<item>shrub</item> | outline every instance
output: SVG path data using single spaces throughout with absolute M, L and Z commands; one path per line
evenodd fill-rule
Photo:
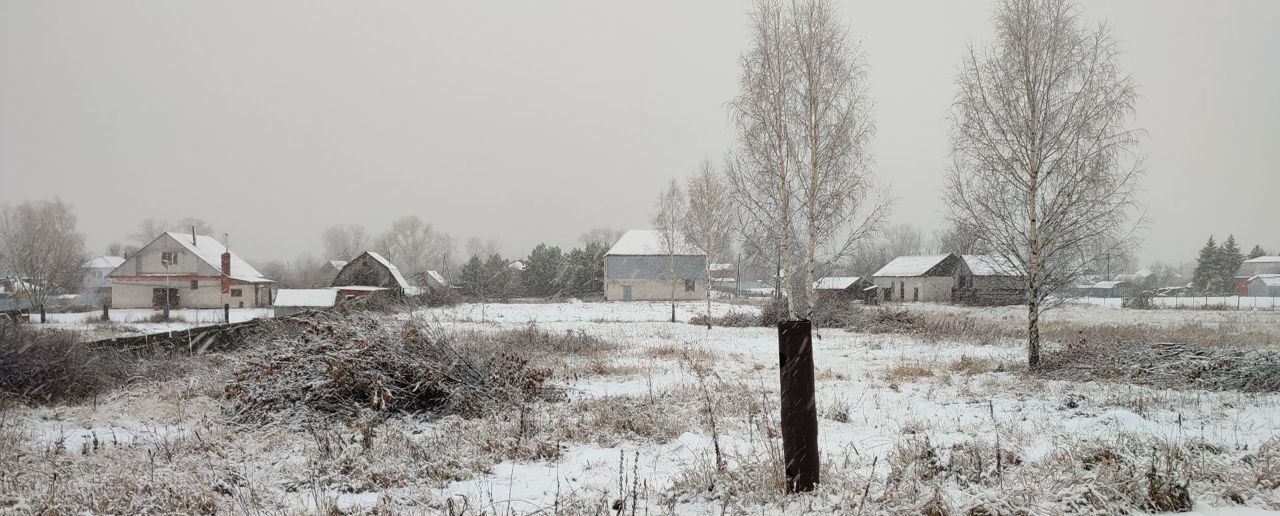
M 54 402 L 82 400 L 122 383 L 128 377 L 129 367 L 119 353 L 97 351 L 78 341 L 75 333 L 62 331 L 39 331 L 30 329 L 23 325 L 0 324 L 0 393 L 35 402 Z

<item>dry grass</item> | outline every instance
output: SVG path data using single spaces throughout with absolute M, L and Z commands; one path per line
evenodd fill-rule
M 927 363 L 916 361 L 902 361 L 886 369 L 884 373 L 885 380 L 892 382 L 900 382 L 917 380 L 934 376 L 936 370 Z

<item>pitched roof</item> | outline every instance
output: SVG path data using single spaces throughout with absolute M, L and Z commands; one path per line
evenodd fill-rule
M 606 256 L 611 255 L 638 256 L 664 256 L 669 254 L 667 248 L 663 244 L 662 233 L 658 230 L 650 229 L 642 230 L 629 230 L 606 252 Z M 703 253 L 698 252 L 685 242 L 682 236 L 677 233 L 674 244 L 675 255 L 686 256 L 703 256 Z
M 338 291 L 333 289 L 279 289 L 273 305 L 280 307 L 330 307 L 334 306 Z
M 1261 274 L 1276 274 L 1280 273 L 1280 256 L 1263 256 L 1251 259 L 1243 262 L 1234 275 L 1235 278 L 1247 278 Z
M 327 263 L 335 269 L 340 270 L 349 262 L 341 260 L 331 260 Z
M 198 259 L 204 262 L 216 271 L 221 271 L 221 255 L 229 251 L 217 239 L 204 235 L 196 235 L 194 244 L 190 233 L 167 232 L 158 236 L 156 240 L 167 236 L 176 242 Z M 234 253 L 230 253 L 230 265 L 229 278 L 251 283 L 274 282 L 266 278 L 258 271 Z M 154 241 L 147 246 L 154 245 Z M 111 275 L 115 276 L 115 270 Z
M 1009 263 L 1002 257 L 990 255 L 963 255 L 962 257 L 973 276 L 994 276 L 1019 277 L 1024 275 L 1018 268 Z
M 365 253 L 388 269 L 398 286 L 403 289 L 410 286 L 397 267 L 388 260 L 376 252 L 366 251 Z
M 1275 287 L 1280 287 L 1280 274 L 1260 274 L 1248 279 L 1249 282 L 1259 281 L 1268 286 Z
M 445 279 L 439 272 L 433 270 L 429 270 L 425 272 L 426 277 L 433 287 L 441 288 L 448 287 L 449 283 Z
M 861 280 L 861 277 L 824 277 L 815 282 L 815 290 L 843 290 L 848 288 Z
M 941 255 L 906 256 L 897 257 L 872 275 L 875 277 L 912 277 L 924 275 L 953 254 L 943 254 Z
M 104 268 L 109 268 L 113 269 L 123 264 L 125 260 L 123 257 L 113 256 L 100 256 L 90 260 L 83 265 L 83 268 L 97 269 Z

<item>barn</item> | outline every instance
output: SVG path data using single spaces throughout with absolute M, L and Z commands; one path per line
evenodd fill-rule
M 830 276 L 819 279 L 814 285 L 814 291 L 819 297 L 826 299 L 850 301 L 851 300 L 862 300 L 866 302 L 875 302 L 876 291 L 872 282 L 862 277 L 850 276 Z
M 391 291 L 392 295 L 403 295 L 414 290 L 395 265 L 376 252 L 366 251 L 344 265 L 334 278 L 332 286 L 337 287 L 355 286 L 370 287 L 380 287 Z
M 957 286 L 955 301 L 979 305 L 1002 305 L 1017 304 L 1026 301 L 1026 276 L 1020 268 L 1002 257 L 993 255 L 963 255 L 962 257 L 970 274 L 970 281 L 963 287 Z
M 971 275 L 965 261 L 956 254 L 899 256 L 883 267 L 873 275 L 873 281 L 883 301 L 914 301 L 947 302 L 953 300 L 953 289 L 963 289 L 968 287 Z
M 681 239 L 674 243 L 674 256 L 663 246 L 659 230 L 629 230 L 604 254 L 605 299 L 618 301 L 661 300 L 671 299 L 673 292 L 676 300 L 688 300 L 705 299 L 708 287 L 706 278 L 708 261 L 706 256 L 695 251 Z
M 1280 274 L 1260 274 L 1250 278 L 1247 282 L 1248 289 L 1246 295 L 1257 297 L 1280 297 Z
M 1242 296 L 1249 295 L 1249 282 L 1254 276 L 1263 275 L 1280 274 L 1280 256 L 1261 256 L 1243 262 L 1234 275 L 1235 286 L 1237 295 Z

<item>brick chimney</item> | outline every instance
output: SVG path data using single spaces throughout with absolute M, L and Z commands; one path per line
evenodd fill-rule
M 225 294 L 229 293 L 231 266 L 231 255 L 228 250 L 221 254 L 221 283 L 222 293 Z

